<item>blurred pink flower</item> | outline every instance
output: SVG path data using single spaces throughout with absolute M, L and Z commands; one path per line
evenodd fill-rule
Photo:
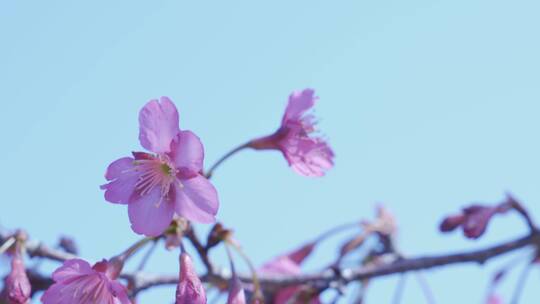
M 11 270 L 5 280 L 5 289 L 7 298 L 10 304 L 24 304 L 28 303 L 31 295 L 31 286 L 28 278 L 26 272 L 23 259 L 20 252 L 16 249 L 11 261 Z
M 47 289 L 41 298 L 42 303 L 49 304 L 130 304 L 125 287 L 120 283 L 116 279 L 120 271 L 118 264 L 110 263 L 106 260 L 99 262 L 92 266 L 87 262 L 81 259 L 72 259 L 67 261 L 53 273 L 52 277 L 55 282 L 52 286 Z
M 306 258 L 311 254 L 315 246 L 315 243 L 308 243 L 300 248 L 282 256 L 279 256 L 268 262 L 258 269 L 259 274 L 275 276 L 284 275 L 297 275 L 301 274 L 301 265 Z M 275 295 L 273 304 L 285 304 L 287 303 L 301 292 L 304 286 L 291 286 L 278 291 Z M 319 304 L 321 303 L 318 296 L 314 296 L 307 304 Z
M 105 199 L 111 203 L 128 204 L 128 212 L 132 228 L 137 233 L 152 236 L 158 236 L 168 227 L 175 213 L 189 220 L 202 223 L 213 223 L 219 207 L 217 192 L 211 183 L 202 174 L 204 153 L 202 144 L 198 137 L 190 131 L 181 131 L 178 126 L 179 122 L 177 109 L 170 99 L 162 96 L 160 100 L 150 100 L 142 109 L 139 115 L 140 131 L 139 138 L 142 146 L 155 154 L 140 152 L 134 152 L 132 157 L 121 158 L 110 164 L 104 177 L 110 182 L 100 187 L 105 190 Z
M 323 176 L 325 172 L 333 167 L 333 163 L 334 153 L 325 140 L 318 136 L 313 136 L 315 129 L 315 116 L 305 113 L 312 108 L 318 98 L 314 96 L 314 90 L 310 89 L 306 89 L 300 92 L 294 92 L 290 95 L 288 104 L 280 127 L 274 134 L 254 140 L 249 143 L 250 147 L 261 150 L 269 149 L 280 150 L 293 170 L 301 175 L 313 177 Z
M 176 304 L 206 304 L 207 300 L 204 288 L 194 268 L 193 262 L 188 254 L 183 251 L 180 255 L 180 273 L 179 282 L 177 286 L 176 295 Z

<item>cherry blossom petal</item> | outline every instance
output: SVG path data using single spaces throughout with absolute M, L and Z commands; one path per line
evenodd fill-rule
M 189 131 L 181 131 L 172 145 L 172 153 L 175 164 L 177 169 L 186 169 L 194 173 L 200 172 L 203 168 L 204 151 L 203 146 L 199 138 L 193 132 Z
M 125 204 L 129 203 L 129 201 L 135 189 L 140 173 L 134 169 L 134 159 L 130 157 L 125 157 L 117 160 L 110 164 L 105 174 L 106 179 L 110 181 L 109 183 L 101 186 L 101 189 L 105 190 L 104 196 L 106 200 L 112 203 Z
M 287 255 L 290 260 L 299 265 L 303 263 L 303 262 L 314 250 L 317 243 L 318 242 L 310 242 L 295 250 L 291 252 Z
M 262 274 L 275 276 L 282 275 L 298 275 L 302 273 L 300 265 L 313 251 L 315 243 L 309 243 L 296 250 L 284 255 L 279 256 L 268 262 L 258 269 L 258 272 Z M 276 293 L 273 304 L 286 304 L 291 302 L 290 300 L 297 295 L 297 293 L 302 291 L 302 285 L 297 286 L 293 286 L 281 289 Z M 310 301 L 307 303 L 312 304 L 321 304 L 318 296 L 314 294 Z
M 66 294 L 63 294 L 62 291 L 67 288 L 61 284 L 53 284 L 52 286 L 48 288 L 42 296 L 41 298 L 41 302 L 47 304 L 47 303 L 54 304 L 65 304 L 69 303 L 70 299 L 66 298 Z
M 129 304 L 130 302 L 127 296 L 126 290 L 120 283 L 105 275 L 111 265 L 105 260 L 96 264 L 92 268 L 86 261 L 79 259 L 73 259 L 67 261 L 53 273 L 53 279 L 55 283 L 47 289 L 41 298 L 42 303 L 47 304 L 94 304 L 98 303 L 103 304 Z
M 179 116 L 176 107 L 168 97 L 161 97 L 159 103 L 158 100 L 150 100 L 141 110 L 139 114 L 139 121 L 140 127 L 139 138 L 142 146 L 148 150 L 157 153 L 166 153 L 170 151 L 170 147 L 173 140 L 177 135 L 179 131 Z
M 53 272 L 52 277 L 55 282 L 60 282 L 73 279 L 82 275 L 90 274 L 94 272 L 90 264 L 84 260 L 80 259 L 71 259 L 66 261 L 63 265 Z
M 301 273 L 301 267 L 287 256 L 280 256 L 268 262 L 259 268 L 259 272 L 263 274 L 272 275 L 297 275 Z
M 118 282 L 114 281 L 113 280 L 110 284 L 110 286 L 112 291 L 116 296 L 114 304 L 131 304 L 131 303 L 127 294 L 127 292 L 125 286 Z
M 302 138 L 304 139 L 299 139 L 297 143 L 288 147 L 283 150 L 284 155 L 292 169 L 299 174 L 309 177 L 317 177 L 324 176 L 326 172 L 333 167 L 333 160 L 334 154 L 333 152 L 326 142 L 316 140 L 308 138 Z
M 282 123 L 284 123 L 289 120 L 299 120 L 304 113 L 314 106 L 315 103 L 318 98 L 314 96 L 314 89 L 304 89 L 306 90 L 293 92 L 289 97 L 289 101 L 287 106 L 285 112 Z
M 134 232 L 148 236 L 159 236 L 170 224 L 174 214 L 174 206 L 169 197 L 161 197 L 161 188 L 156 186 L 148 193 L 143 196 L 135 195 L 128 206 L 128 213 L 132 228 Z
M 175 203 L 176 213 L 181 216 L 193 221 L 203 223 L 213 223 L 219 207 L 219 203 L 217 193 L 212 184 L 205 178 L 199 175 L 195 177 L 185 180 L 181 180 L 183 187 L 176 185 L 176 201 Z

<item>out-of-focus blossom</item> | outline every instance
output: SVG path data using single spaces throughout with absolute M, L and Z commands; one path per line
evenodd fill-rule
M 28 278 L 26 272 L 23 259 L 19 250 L 16 249 L 11 261 L 11 270 L 5 280 L 5 290 L 8 301 L 8 303 L 13 304 L 24 304 L 28 303 L 31 295 L 31 286 Z
M 176 295 L 176 304 L 206 304 L 207 300 L 205 291 L 203 286 L 196 272 L 192 261 L 190 257 L 187 253 L 183 252 L 180 255 L 180 271 L 179 282 L 177 286 Z
M 279 256 L 268 262 L 259 268 L 258 272 L 263 275 L 279 276 L 280 275 L 297 275 L 301 274 L 301 264 L 313 251 L 315 244 L 313 243 L 309 243 L 300 248 L 282 256 Z M 300 297 L 303 299 L 308 296 L 305 303 L 310 304 L 319 304 L 321 303 L 318 297 L 318 293 L 307 290 L 301 285 L 297 286 L 293 286 L 281 289 L 275 294 L 273 304 L 284 304 L 289 303 L 290 300 Z
M 105 190 L 105 199 L 111 203 L 128 204 L 128 212 L 132 228 L 136 233 L 152 236 L 158 236 L 168 227 L 175 214 L 195 222 L 206 223 L 214 222 L 219 206 L 218 198 L 215 188 L 202 174 L 204 153 L 202 144 L 198 137 L 190 131 L 181 131 L 178 126 L 179 121 L 177 109 L 170 99 L 162 96 L 160 100 L 150 100 L 141 110 L 139 116 L 140 131 L 139 138 L 142 146 L 153 154 L 142 152 L 134 152 L 132 157 L 121 158 L 110 164 L 104 177 L 110 182 L 100 187 Z
M 364 221 L 362 224 L 363 228 L 366 230 L 384 235 L 389 236 L 396 234 L 397 230 L 397 223 L 395 218 L 393 214 L 384 205 L 380 204 L 376 206 L 376 216 L 375 220 L 371 221 Z
M 274 134 L 253 140 L 249 144 L 250 147 L 261 150 L 270 149 L 281 151 L 289 164 L 294 171 L 302 175 L 311 177 L 324 176 L 325 172 L 333 167 L 333 163 L 334 153 L 326 141 L 321 137 L 315 134 L 315 117 L 311 114 L 307 113 L 314 105 L 318 98 L 314 94 L 314 90 L 310 89 L 306 89 L 302 91 L 294 92 L 290 95 L 288 104 L 285 111 L 280 128 Z
M 108 262 L 106 259 L 92 266 L 87 262 L 81 259 L 72 259 L 67 261 L 53 273 L 52 277 L 55 282 L 52 286 L 47 289 L 41 298 L 42 303 L 49 304 L 130 304 L 125 287 L 116 280 L 121 270 L 121 264 Z
M 439 228 L 441 232 L 449 232 L 461 227 L 465 236 L 468 238 L 474 239 L 478 238 L 484 234 L 490 221 L 494 215 L 505 213 L 512 208 L 512 201 L 508 200 L 504 202 L 493 206 L 474 204 L 463 209 L 461 213 L 448 216 L 441 223 Z
M 376 216 L 374 220 L 365 220 L 361 222 L 362 231 L 357 235 L 352 237 L 351 239 L 344 243 L 340 249 L 340 254 L 339 258 L 340 260 L 346 255 L 362 246 L 367 239 L 374 234 L 376 234 L 382 237 L 390 239 L 397 233 L 397 223 L 394 216 L 387 208 L 382 205 L 377 205 L 376 210 Z

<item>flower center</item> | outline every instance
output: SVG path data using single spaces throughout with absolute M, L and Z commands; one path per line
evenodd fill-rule
M 162 171 L 165 175 L 172 175 L 173 171 L 171 167 L 170 168 L 169 164 L 164 162 L 165 163 L 162 163 L 160 167 Z
M 171 184 L 176 180 L 176 170 L 170 162 L 168 158 L 158 157 L 151 159 L 135 160 L 135 170 L 140 172 L 139 178 L 136 184 L 136 188 L 141 196 L 143 196 L 151 192 L 156 187 L 160 187 L 160 197 L 163 198 L 169 194 L 171 188 Z M 161 204 L 161 198 L 157 205 Z

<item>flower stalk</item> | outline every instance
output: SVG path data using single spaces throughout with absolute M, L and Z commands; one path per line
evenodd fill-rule
M 225 161 L 237 153 L 245 149 L 250 147 L 250 142 L 249 142 L 242 144 L 234 148 L 228 152 L 215 162 L 210 168 L 205 175 L 206 178 L 209 179 L 211 178 L 215 170 Z

